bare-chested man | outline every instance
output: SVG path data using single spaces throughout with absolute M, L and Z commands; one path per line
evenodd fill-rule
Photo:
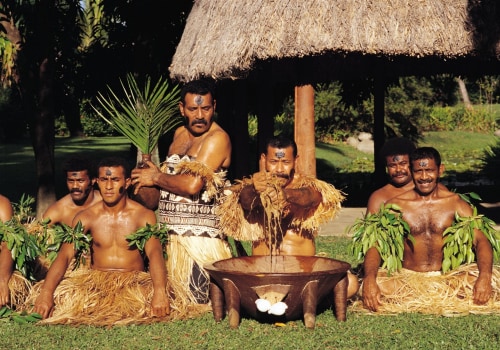
M 1 240 L 0 243 L 0 307 L 7 305 L 10 301 L 10 295 L 9 288 L 8 284 L 13 272 L 14 268 L 14 262 L 12 258 L 11 251 L 7 247 L 7 243 L 5 240 Z M 12 218 L 13 213 L 13 209 L 10 200 L 6 197 L 0 194 L 0 220 L 4 223 Z
M 94 204 L 102 199 L 99 191 L 94 188 L 96 174 L 93 165 L 89 159 L 84 157 L 73 157 L 65 161 L 62 167 L 63 172 L 66 179 L 66 183 L 69 193 L 48 207 L 43 215 L 43 219 L 50 219 L 49 225 L 61 224 L 71 225 L 73 219 L 78 212 Z
M 173 141 L 169 148 L 167 159 L 161 170 L 152 163 L 148 162 L 149 168 L 134 169 L 132 173 L 132 182 L 138 192 L 142 186 L 150 187 L 155 186 L 161 190 L 158 209 L 159 221 L 166 224 L 169 229 L 169 236 L 167 268 L 174 293 L 179 300 L 186 300 L 193 304 L 208 304 L 209 275 L 203 268 L 204 264 L 231 257 L 231 253 L 224 234 L 218 229 L 218 218 L 214 211 L 224 185 L 226 173 L 231 161 L 231 144 L 229 136 L 214 120 L 216 104 L 214 88 L 211 82 L 204 80 L 195 80 L 184 85 L 181 90 L 180 112 L 186 123 L 175 131 Z
M 422 147 L 411 153 L 410 164 L 415 188 L 390 200 L 389 203 L 400 205 L 403 218 L 410 226 L 410 233 L 414 238 L 414 243 L 405 238 L 402 266 L 406 269 L 417 272 L 426 272 L 441 271 L 443 258 L 443 232 L 453 224 L 456 212 L 463 217 L 470 217 L 473 209 L 458 194 L 448 191 L 444 186 L 438 186 L 440 177 L 444 170 L 438 151 L 431 147 Z M 491 244 L 481 231 L 475 230 L 473 242 L 477 259 L 478 277 L 474 282 L 473 293 L 473 300 L 475 304 L 486 304 L 492 295 L 492 284 L 491 286 L 493 256 Z M 395 292 L 395 284 L 381 285 L 377 283 L 377 273 L 382 260 L 376 248 L 372 247 L 367 251 L 364 262 L 364 276 L 362 292 L 364 306 L 373 311 L 377 311 L 381 304 L 381 297 Z
M 91 244 L 91 270 L 116 273 L 139 272 L 145 271 L 145 261 L 139 250 L 130 247 L 126 236 L 149 224 L 154 225 L 156 221 L 155 213 L 127 197 L 127 189 L 131 183 L 130 174 L 130 169 L 126 161 L 120 158 L 106 158 L 99 163 L 97 181 L 103 200 L 78 213 L 73 220 L 72 226 L 76 226 L 79 222 L 83 225 L 84 233 L 90 233 L 92 239 Z M 153 294 L 151 300 L 151 315 L 161 317 L 167 315 L 170 311 L 166 288 L 167 277 L 162 246 L 159 239 L 153 235 L 145 243 L 144 252 L 148 260 L 148 267 L 153 287 Z M 34 307 L 34 312 L 38 312 L 44 319 L 52 315 L 54 304 L 54 294 L 75 254 L 74 244 L 64 243 L 61 248 L 56 259 L 50 268 Z M 113 286 L 118 290 L 106 290 L 105 294 L 112 294 L 120 292 L 128 286 L 117 284 Z M 114 295 L 115 301 L 117 304 L 119 297 Z M 130 303 L 129 299 L 121 302 Z M 106 313 L 106 309 L 99 312 Z
M 388 139 L 380 150 L 379 155 L 384 160 L 388 177 L 388 183 L 382 187 L 374 191 L 369 197 L 367 205 L 367 213 L 375 213 L 379 211 L 381 204 L 396 196 L 414 188 L 410 170 L 410 164 L 409 157 L 416 147 L 410 140 L 402 137 Z
M 271 243 L 269 237 L 253 242 L 252 255 L 269 255 L 272 248 L 274 255 L 288 255 L 311 256 L 316 255 L 315 237 L 319 228 L 317 224 L 308 225 L 307 221 L 321 216 L 328 212 L 333 215 L 339 210 L 343 195 L 332 186 L 314 178 L 305 176 L 295 173 L 296 163 L 298 157 L 296 144 L 293 140 L 278 136 L 268 140 L 266 144 L 266 151 L 262 153 L 260 161 L 262 169 L 251 177 L 251 182 L 246 182 L 240 192 L 236 194 L 238 199 L 237 204 L 230 201 L 226 202 L 224 210 L 235 210 L 230 207 L 235 204 L 241 206 L 245 214 L 245 219 L 251 223 L 257 223 L 264 232 L 266 212 L 269 208 L 260 200 L 263 193 L 271 204 L 281 210 L 281 214 L 278 232 L 272 232 Z M 357 280 L 353 275 L 349 273 L 349 285 L 348 298 L 358 289 Z M 228 225 L 240 230 L 244 228 L 234 225 Z

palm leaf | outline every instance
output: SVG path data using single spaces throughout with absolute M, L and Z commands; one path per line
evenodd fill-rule
M 97 100 L 101 108 L 92 106 L 99 116 L 107 122 L 118 132 L 127 138 L 144 154 L 150 154 L 157 145 L 160 137 L 178 125 L 182 121 L 178 112 L 178 105 L 180 97 L 180 91 L 177 85 L 170 88 L 168 81 L 161 78 L 153 85 L 150 77 L 147 77 L 143 89 L 139 87 L 133 75 L 129 73 L 126 77 L 126 82 L 120 81 L 121 88 L 120 95 L 108 86 L 108 96 L 98 92 Z

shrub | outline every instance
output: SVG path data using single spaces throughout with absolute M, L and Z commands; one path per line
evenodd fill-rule
M 110 125 L 101 118 L 93 114 L 91 114 L 84 116 L 82 114 L 81 121 L 84 132 L 86 136 L 113 136 L 117 134 Z

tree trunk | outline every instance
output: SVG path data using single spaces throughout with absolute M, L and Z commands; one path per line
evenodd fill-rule
M 80 120 L 80 108 L 78 99 L 72 94 L 68 94 L 70 95 L 65 96 L 62 102 L 62 111 L 65 117 L 66 124 L 69 131 L 70 137 L 80 137 L 84 136 L 83 127 Z
M 36 209 L 37 217 L 40 218 L 48 207 L 56 200 L 54 179 L 55 167 L 54 146 L 55 142 L 53 96 L 53 64 L 50 59 L 46 58 L 39 67 L 39 95 L 38 100 L 39 108 L 35 115 L 34 120 L 30 129 L 35 156 L 37 179 L 37 194 Z
M 472 109 L 472 105 L 470 101 L 468 93 L 464 80 L 459 77 L 457 79 L 461 96 L 464 103 L 466 109 Z

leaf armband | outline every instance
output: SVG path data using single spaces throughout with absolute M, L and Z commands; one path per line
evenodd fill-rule
M 126 238 L 129 242 L 129 247 L 136 247 L 143 255 L 146 242 L 153 236 L 158 238 L 163 248 L 167 244 L 168 240 L 168 229 L 166 226 L 159 223 L 152 225 L 147 222 L 146 226 L 140 228 L 130 235 L 126 236 Z M 164 256 L 166 253 L 164 249 Z
M 367 252 L 371 247 L 375 247 L 379 253 L 382 260 L 382 268 L 386 268 L 389 274 L 400 269 L 402 265 L 404 249 L 404 239 L 407 238 L 413 241 L 408 223 L 403 220 L 403 215 L 400 207 L 394 204 L 382 204 L 379 212 L 373 214 L 369 213 L 362 219 L 357 219 L 352 226 L 348 227 L 348 232 L 352 233 L 352 239 L 351 250 L 356 259 L 363 260 Z
M 477 215 L 477 207 L 473 206 L 473 215 L 470 217 L 462 217 L 455 212 L 455 223 L 443 232 L 443 253 L 442 272 L 444 273 L 454 269 L 463 264 L 471 264 L 475 259 L 475 254 L 473 245 L 474 239 L 474 230 L 476 229 L 481 231 L 489 241 L 492 247 L 494 259 L 498 261 L 500 257 L 500 237 L 498 232 L 494 228 L 494 222 L 483 215 Z
M 54 225 L 54 243 L 48 247 L 49 252 L 57 252 L 63 243 L 68 243 L 73 244 L 75 251 L 75 262 L 74 269 L 77 269 L 81 264 L 85 265 L 86 261 L 85 255 L 90 254 L 90 247 L 92 239 L 90 235 L 85 233 L 81 221 L 78 221 L 76 225 L 73 228 L 63 223 Z M 56 258 L 54 254 L 52 258 Z

